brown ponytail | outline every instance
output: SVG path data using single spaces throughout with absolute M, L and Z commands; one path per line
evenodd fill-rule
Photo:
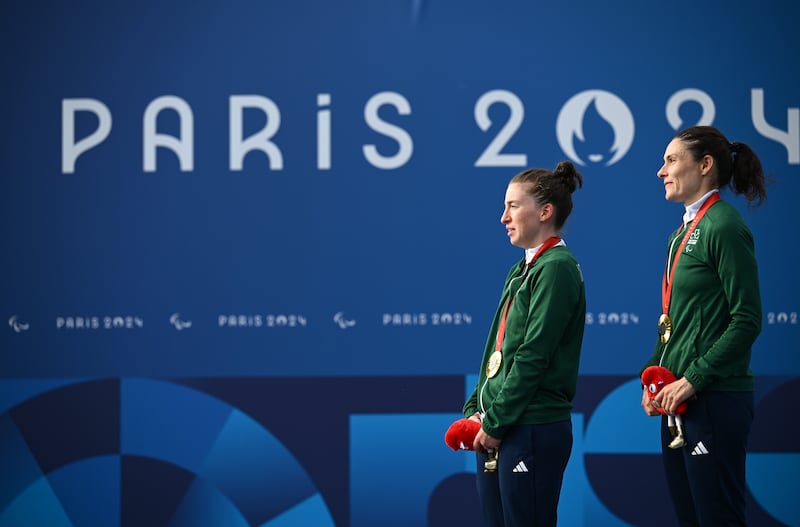
M 675 137 L 681 140 L 695 161 L 699 161 L 706 155 L 711 155 L 717 168 L 716 175 L 719 188 L 727 186 L 737 195 L 743 194 L 749 203 L 755 202 L 755 206 L 759 205 L 767 198 L 766 187 L 766 181 L 759 158 L 749 145 L 741 142 L 730 143 L 719 130 L 711 126 L 694 126 L 678 133 Z

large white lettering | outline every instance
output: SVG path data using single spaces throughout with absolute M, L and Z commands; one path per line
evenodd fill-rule
M 281 149 L 274 139 L 281 126 L 281 110 L 275 102 L 261 95 L 230 95 L 229 100 L 229 171 L 242 171 L 246 155 L 255 150 L 267 155 L 270 170 L 280 171 L 285 167 Z M 163 146 L 176 154 L 183 172 L 194 171 L 194 119 L 192 109 L 186 101 L 176 96 L 162 96 L 153 100 L 145 109 L 143 121 L 143 170 L 154 173 L 157 169 L 156 149 Z M 473 109 L 475 122 L 481 131 L 491 135 L 473 165 L 477 167 L 494 167 L 527 166 L 528 154 L 504 152 L 524 123 L 526 110 L 523 101 L 510 90 L 494 89 L 479 95 Z M 581 164 L 585 164 L 575 151 L 565 147 L 575 135 L 584 142 L 582 123 L 587 105 L 573 102 L 577 96 L 591 97 L 598 115 L 608 123 L 615 136 L 609 152 L 595 153 L 585 156 L 595 164 L 605 161 L 606 166 L 616 163 L 624 156 L 634 139 L 633 116 L 623 101 L 616 95 L 598 90 L 587 90 L 568 100 L 559 113 L 556 134 L 564 154 Z M 99 145 L 109 136 L 112 128 L 112 113 L 102 101 L 90 98 L 62 99 L 62 174 L 74 174 L 78 158 Z M 414 140 L 407 130 L 378 115 L 389 105 L 400 116 L 412 115 L 411 103 L 401 94 L 390 91 L 378 92 L 368 99 L 363 110 L 363 120 L 371 130 L 395 142 L 398 150 L 393 154 L 381 153 L 376 144 L 364 143 L 362 149 L 365 160 L 373 167 L 383 170 L 398 170 L 411 160 L 414 150 Z M 765 111 L 765 93 L 763 88 L 752 88 L 751 93 L 751 119 L 757 133 L 784 146 L 789 164 L 800 165 L 800 108 L 788 107 L 786 131 L 767 123 Z M 675 131 L 693 124 L 712 125 L 716 116 L 715 102 L 707 92 L 693 88 L 677 90 L 668 98 L 665 108 L 666 120 Z M 333 163 L 332 134 L 332 95 L 320 92 L 316 97 L 316 170 L 331 170 Z M 180 131 L 178 137 L 157 132 L 157 120 L 162 110 L 174 110 L 179 117 Z M 98 119 L 97 127 L 83 138 L 77 139 L 76 119 L 77 112 L 88 112 Z M 263 113 L 266 122 L 262 129 L 245 137 L 244 120 L 246 110 Z M 699 104 L 702 112 L 696 123 L 685 123 L 679 112 L 686 103 Z M 501 118 L 490 116 L 490 111 L 495 104 L 502 106 Z
M 108 137 L 112 126 L 112 118 L 111 113 L 107 106 L 99 100 L 87 98 L 62 99 L 62 173 L 67 174 L 74 173 L 77 159 L 80 155 L 101 143 Z M 75 138 L 75 114 L 78 110 L 91 112 L 98 118 L 98 126 L 93 132 L 76 143 Z
M 666 115 L 668 122 L 673 129 L 677 131 L 685 127 L 679 113 L 681 106 L 687 102 L 694 102 L 700 104 L 702 113 L 696 125 L 711 125 L 714 120 L 716 111 L 714 101 L 708 94 L 701 90 L 697 89 L 688 88 L 679 91 L 672 95 L 667 102 L 666 109 Z
M 751 90 L 751 113 L 753 123 L 757 131 L 767 138 L 775 141 L 783 145 L 788 152 L 788 164 L 800 164 L 800 108 L 789 108 L 787 111 L 787 131 L 785 132 L 767 123 L 765 115 L 764 102 L 764 90 L 761 88 L 755 88 Z
M 331 168 L 331 113 L 329 109 L 323 109 L 317 112 L 317 168 L 321 170 L 327 170 Z M 331 98 L 330 94 L 318 94 L 317 99 L 318 107 L 327 108 L 331 102 Z
M 241 171 L 243 167 L 243 161 L 246 154 L 251 151 L 256 150 L 264 152 L 269 158 L 271 170 L 283 170 L 283 156 L 277 145 L 270 140 L 276 134 L 280 126 L 281 117 L 279 108 L 273 101 L 265 97 L 256 95 L 242 95 L 240 96 L 231 96 L 229 102 L 230 113 L 229 118 L 230 134 L 229 138 L 230 142 L 229 166 L 230 170 Z M 266 123 L 263 129 L 243 140 L 243 112 L 245 108 L 257 109 L 262 111 L 266 116 Z
M 363 146 L 363 152 L 366 159 L 374 166 L 381 169 L 387 170 L 400 168 L 409 161 L 413 153 L 413 142 L 411 136 L 403 129 L 395 125 L 386 122 L 379 117 L 378 112 L 382 105 L 392 105 L 400 115 L 410 115 L 411 107 L 406 98 L 395 92 L 381 92 L 369 99 L 364 109 L 364 118 L 370 128 L 397 141 L 399 147 L 397 154 L 388 157 L 381 155 L 375 145 L 369 144 Z
M 163 147 L 173 151 L 178 156 L 181 172 L 193 171 L 193 114 L 191 108 L 185 100 L 174 96 L 162 96 L 153 100 L 145 109 L 143 120 L 143 168 L 145 172 L 156 172 L 156 147 Z M 157 132 L 157 119 L 161 111 L 166 109 L 174 110 L 178 115 L 180 126 L 180 138 Z
M 520 127 L 524 119 L 525 110 L 522 101 L 512 92 L 505 90 L 492 90 L 483 94 L 477 101 L 474 108 L 474 118 L 480 129 L 485 132 L 491 127 L 492 121 L 489 115 L 489 108 L 496 103 L 505 104 L 510 112 L 507 120 L 498 133 L 479 157 L 475 163 L 475 167 L 483 167 L 494 166 L 499 167 L 516 166 L 520 167 L 527 165 L 527 156 L 523 154 L 516 154 L 502 153 L 502 150 Z

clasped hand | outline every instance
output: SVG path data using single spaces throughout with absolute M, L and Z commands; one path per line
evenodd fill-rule
M 473 450 L 478 451 L 485 451 L 491 449 L 496 449 L 500 446 L 501 440 L 493 437 L 489 435 L 481 428 L 476 435 L 473 444 Z M 480 420 L 477 416 L 473 416 L 468 419 L 480 422 Z
M 657 408 L 662 407 L 667 415 L 676 415 L 675 412 L 679 405 L 695 395 L 696 391 L 692 384 L 685 378 L 681 378 L 676 381 L 666 385 L 652 400 L 649 397 L 646 388 L 643 391 L 641 404 L 646 414 L 652 416 L 660 415 Z

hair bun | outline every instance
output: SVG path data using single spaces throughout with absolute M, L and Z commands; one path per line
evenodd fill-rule
M 577 171 L 571 161 L 565 160 L 558 163 L 554 171 L 554 175 L 563 183 L 570 193 L 574 193 L 577 188 L 582 187 L 582 175 Z

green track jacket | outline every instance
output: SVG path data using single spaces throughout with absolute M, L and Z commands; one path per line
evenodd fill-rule
M 692 221 L 688 227 L 694 230 L 675 268 L 669 315 L 672 320 L 672 335 L 666 345 L 657 340 L 654 353 L 644 367 L 659 364 L 669 369 L 679 378 L 684 377 L 698 390 L 750 391 L 754 389 L 753 375 L 750 367 L 751 349 L 761 329 L 761 305 L 758 274 L 752 235 L 738 211 L 728 203 L 720 201 L 710 207 L 697 226 Z M 669 236 L 668 247 L 677 236 L 686 232 L 681 229 Z
M 464 406 L 464 416 L 470 416 L 477 412 L 485 413 L 482 426 L 486 433 L 498 439 L 503 438 L 508 427 L 519 424 L 543 424 L 569 419 L 578 376 L 580 353 L 584 330 L 586 306 L 584 283 L 580 267 L 571 252 L 564 246 L 556 246 L 542 254 L 525 275 L 525 260 L 515 265 L 509 272 L 486 344 L 477 385 Z M 490 356 L 495 350 L 496 336 L 506 301 L 513 293 L 513 301 L 508 314 L 506 332 L 502 348 L 503 360 L 500 371 L 493 377 L 487 379 L 486 368 Z

